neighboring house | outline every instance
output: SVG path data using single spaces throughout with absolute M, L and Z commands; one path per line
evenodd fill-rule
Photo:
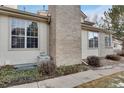
M 17 6 L 10 6 L 10 8 L 2 6 L 0 6 L 0 59 L 0 65 L 6 65 L 8 64 L 12 65 L 19 64 L 36 63 L 39 55 L 50 56 L 52 61 L 53 61 L 58 65 L 56 66 L 64 65 L 68 65 L 81 63 L 81 59 L 84 59 L 88 57 L 86 56 L 90 56 L 94 55 L 103 57 L 107 54 L 111 54 L 115 52 L 113 52 L 112 37 L 111 33 L 102 29 L 94 27 L 94 23 L 86 21 L 85 22 L 86 15 L 82 12 L 80 12 L 80 7 L 78 6 L 49 6 L 49 16 L 43 12 L 36 14 L 31 13 L 22 11 L 14 8 Z

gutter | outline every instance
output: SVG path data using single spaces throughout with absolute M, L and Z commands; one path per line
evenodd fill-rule
M 111 32 L 107 30 L 96 27 L 88 25 L 86 25 L 82 23 L 81 24 L 81 28 L 88 31 L 98 32 L 102 32 L 108 34 L 113 34 L 112 30 Z
M 23 11 L 16 9 L 5 7 L 4 6 L 0 6 L 0 14 L 9 16 L 14 17 L 22 18 L 34 20 L 39 21 L 48 22 L 49 16 L 44 16 L 32 13 Z

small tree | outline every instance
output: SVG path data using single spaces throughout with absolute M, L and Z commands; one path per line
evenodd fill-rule
M 104 14 L 105 18 L 102 18 L 102 19 L 104 23 L 103 22 L 102 27 L 108 30 L 112 30 L 114 32 L 113 36 L 114 35 L 119 38 L 121 39 L 124 38 L 124 10 L 124 6 L 122 5 L 114 5 L 113 4 L 112 9 L 108 9 L 108 11 L 105 11 Z M 123 47 L 122 50 L 124 50 L 124 39 L 123 40 L 123 45 L 122 43 Z

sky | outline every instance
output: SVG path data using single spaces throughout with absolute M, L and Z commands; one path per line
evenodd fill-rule
M 105 11 L 106 11 L 113 6 L 109 5 L 81 5 L 81 10 L 88 16 L 88 20 L 90 21 L 94 21 L 94 17 L 95 19 L 96 15 L 99 20 L 102 16 L 103 18 L 104 12 Z M 20 5 L 18 8 L 21 10 L 23 10 L 34 13 L 37 13 L 37 11 L 43 10 L 43 5 Z M 48 10 L 48 6 L 46 4 L 45 9 Z
M 90 21 L 94 21 L 95 16 L 97 16 L 98 20 L 99 19 L 102 17 L 104 17 L 104 12 L 108 10 L 109 8 L 113 8 L 112 7 L 111 5 L 81 5 L 81 9 L 88 17 Z
M 17 7 L 21 10 L 23 10 L 34 13 L 38 13 L 36 12 L 39 11 L 43 10 L 43 5 L 20 5 Z M 46 4 L 45 9 L 46 10 L 48 10 L 48 6 Z

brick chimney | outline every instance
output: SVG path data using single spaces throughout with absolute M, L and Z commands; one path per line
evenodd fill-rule
M 57 66 L 64 65 L 68 65 L 77 64 L 81 63 L 81 27 L 80 18 L 81 20 L 80 6 L 76 5 L 71 5 L 65 6 L 67 5 L 62 6 L 60 5 L 56 6 L 52 5 L 54 6 L 48 6 L 49 8 L 49 12 L 51 15 L 50 31 L 49 33 L 50 51 L 50 55 L 52 58 L 55 63 L 56 61 Z

